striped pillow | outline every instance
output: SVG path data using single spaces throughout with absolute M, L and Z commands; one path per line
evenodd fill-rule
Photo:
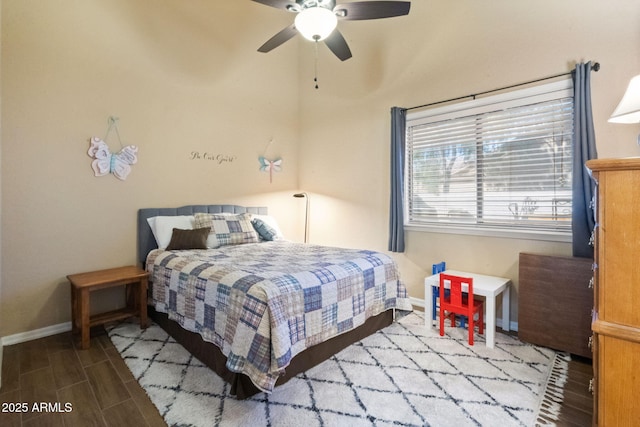
M 265 222 L 258 218 L 254 218 L 251 222 L 261 238 L 267 241 L 273 241 L 278 239 L 278 235 L 277 231 Z

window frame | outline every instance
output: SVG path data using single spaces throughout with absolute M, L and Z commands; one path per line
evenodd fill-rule
M 498 104 L 500 109 L 563 98 L 574 98 L 573 83 L 571 77 L 562 80 L 530 87 L 510 91 L 462 102 L 415 111 L 408 111 L 406 119 L 406 133 L 412 126 L 445 120 L 469 115 L 486 113 L 495 110 Z M 404 203 L 404 230 L 440 233 L 484 236 L 500 238 L 510 238 L 564 242 L 572 242 L 571 226 L 568 230 L 529 230 L 506 226 L 483 226 L 476 223 L 470 224 L 461 224 L 444 223 L 443 224 L 410 222 L 409 202 L 410 168 L 408 164 L 409 150 L 408 145 L 405 149 Z

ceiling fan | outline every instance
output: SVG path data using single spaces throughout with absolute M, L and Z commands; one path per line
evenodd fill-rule
M 346 41 L 342 35 L 336 28 L 338 20 L 366 20 L 377 19 L 408 15 L 411 3 L 407 1 L 360 1 L 348 3 L 336 4 L 336 0 L 252 0 L 258 3 L 295 13 L 296 17 L 294 23 L 278 33 L 261 46 L 257 51 L 265 53 L 270 51 L 287 41 L 299 33 L 309 40 L 318 42 L 323 40 L 327 46 L 340 60 L 345 61 L 353 56 Z

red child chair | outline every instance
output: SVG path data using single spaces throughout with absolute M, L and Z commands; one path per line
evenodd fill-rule
M 469 341 L 469 345 L 474 345 L 473 335 L 475 322 L 474 315 L 478 313 L 478 319 L 479 333 L 482 335 L 484 331 L 483 310 L 483 301 L 473 299 L 473 279 L 445 274 L 440 274 L 440 283 L 439 287 L 440 303 L 439 311 L 440 321 L 440 335 L 444 336 L 444 318 L 448 316 L 451 320 L 451 326 L 455 326 L 455 314 L 465 315 L 468 319 Z M 450 282 L 449 295 L 446 294 L 445 282 Z M 467 292 L 463 292 L 462 287 L 463 283 L 467 284 L 468 288 Z

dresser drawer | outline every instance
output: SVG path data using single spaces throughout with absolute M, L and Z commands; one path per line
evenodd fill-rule
M 640 327 L 640 265 L 639 258 L 640 252 L 640 227 L 640 172 L 633 170 L 613 170 L 606 173 L 598 172 L 598 221 L 595 259 L 597 264 L 597 290 L 596 303 L 600 319 L 609 322 Z
M 596 340 L 597 346 L 596 366 L 594 366 L 594 373 L 597 382 L 595 386 L 597 390 L 597 414 L 593 414 L 597 417 L 599 426 L 640 426 L 640 402 L 637 398 L 640 394 L 640 372 L 637 368 L 640 363 L 640 343 L 598 333 Z M 640 335 L 640 331 L 636 332 Z

